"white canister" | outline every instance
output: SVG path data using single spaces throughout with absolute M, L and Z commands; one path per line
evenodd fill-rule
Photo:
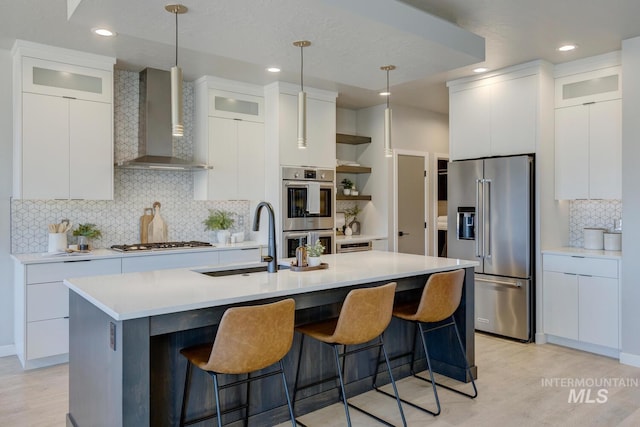
M 621 250 L 621 233 L 611 232 L 604 232 L 604 250 L 619 251 Z
M 48 246 L 48 252 L 51 253 L 66 251 L 67 247 L 67 233 L 49 233 Z
M 602 250 L 604 247 L 604 228 L 583 228 L 584 248 L 587 249 Z

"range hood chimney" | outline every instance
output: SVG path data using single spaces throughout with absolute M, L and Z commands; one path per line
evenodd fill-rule
M 196 163 L 173 156 L 173 138 L 171 128 L 171 77 L 170 72 L 146 67 L 139 75 L 139 107 L 138 158 L 116 164 L 118 168 L 139 169 L 172 170 L 183 171 L 212 169 L 209 165 Z

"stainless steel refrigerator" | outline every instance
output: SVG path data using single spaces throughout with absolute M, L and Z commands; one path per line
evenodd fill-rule
M 534 160 L 532 156 L 501 157 L 451 162 L 448 169 L 448 257 L 479 261 L 480 265 L 475 269 L 475 329 L 526 341 L 532 340 L 534 273 L 534 221 L 533 206 Z

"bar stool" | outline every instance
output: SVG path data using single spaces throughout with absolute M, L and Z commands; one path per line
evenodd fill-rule
M 343 304 L 338 317 L 296 327 L 296 331 L 302 334 L 294 392 L 294 404 L 298 391 L 329 381 L 336 380 L 336 376 L 302 386 L 298 386 L 302 353 L 305 335 L 332 346 L 334 354 L 340 388 L 340 394 L 344 407 L 348 426 L 351 426 L 349 407 L 356 409 L 387 425 L 392 425 L 378 417 L 348 402 L 344 382 L 344 360 L 347 355 L 377 347 L 384 353 L 385 360 L 390 378 L 395 394 L 403 425 L 406 426 L 406 421 L 383 341 L 382 334 L 390 322 L 392 312 L 396 286 L 395 282 L 372 288 L 355 289 L 349 292 Z M 346 350 L 347 345 L 355 345 L 367 343 L 377 338 L 377 342 L 350 351 Z M 341 354 L 338 349 L 339 345 L 343 346 Z M 340 357 L 343 361 L 341 368 Z
M 287 299 L 275 303 L 253 306 L 228 308 L 223 315 L 213 344 L 209 343 L 183 349 L 179 352 L 188 360 L 180 421 L 180 426 L 194 424 L 217 416 L 218 427 L 222 426 L 221 415 L 227 413 L 245 409 L 244 426 L 248 425 L 250 381 L 261 379 L 274 375 L 281 374 L 291 422 L 295 426 L 292 404 L 289 395 L 282 359 L 288 352 L 292 344 L 294 327 L 295 303 L 293 299 Z M 215 392 L 216 413 L 191 420 L 185 420 L 193 365 L 212 376 Z M 219 391 L 230 387 L 247 383 L 247 403 L 221 412 Z M 218 380 L 218 374 L 247 374 L 247 378 L 220 386 Z M 253 377 L 248 374 L 275 364 L 279 362 L 279 369 Z
M 461 269 L 453 271 L 432 274 L 427 280 L 420 300 L 396 306 L 393 310 L 394 317 L 411 322 L 415 325 L 414 343 L 411 353 L 411 374 L 418 379 L 431 383 L 437 407 L 437 411 L 433 411 L 417 405 L 404 399 L 400 399 L 412 407 L 436 416 L 440 414 L 441 410 L 436 385 L 473 399 L 478 396 L 478 392 L 469 365 L 455 319 L 453 315 L 460 303 L 465 272 Z M 469 394 L 440 383 L 435 383 L 427 346 L 426 333 L 453 325 L 457 338 L 458 344 L 465 362 L 465 369 L 471 380 L 474 392 L 473 394 Z M 419 376 L 415 373 L 414 368 L 416 344 L 418 331 L 419 331 L 426 358 L 430 379 Z M 441 322 L 449 319 L 449 323 L 439 324 L 430 328 L 424 327 L 431 323 Z M 378 388 L 377 391 L 392 397 L 392 395 Z M 406 356 L 407 353 L 393 357 L 394 359 Z

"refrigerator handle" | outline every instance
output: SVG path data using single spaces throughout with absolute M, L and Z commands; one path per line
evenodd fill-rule
M 474 233 L 475 237 L 475 246 L 476 248 L 475 253 L 476 257 L 482 258 L 482 254 L 480 251 L 480 234 L 477 229 L 479 223 L 477 215 L 475 221 L 474 227 L 476 227 L 476 232 Z M 482 185 L 483 180 L 476 179 L 476 213 L 479 213 L 480 205 L 480 189 Z M 484 219 L 484 213 L 483 216 Z
M 483 193 L 483 253 L 485 248 L 485 241 L 487 242 L 487 251 L 485 257 L 487 258 L 491 258 L 491 191 L 491 179 L 485 179 L 482 184 L 486 184 Z M 485 231 L 487 236 L 486 240 L 485 240 Z M 486 209 L 486 214 L 485 211 L 485 207 Z M 484 226 L 486 223 L 486 227 Z

